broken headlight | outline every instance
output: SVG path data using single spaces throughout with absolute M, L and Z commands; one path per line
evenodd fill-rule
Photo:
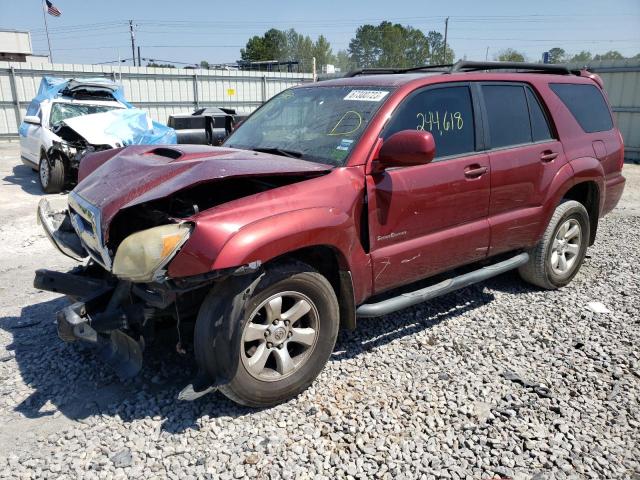
M 113 266 L 112 273 L 120 278 L 134 282 L 150 282 L 157 278 L 161 270 L 175 255 L 179 249 L 188 240 L 192 227 L 188 224 L 169 224 L 137 232 L 125 238 L 117 249 Z
M 54 149 L 63 153 L 69 158 L 72 158 L 77 152 L 77 148 L 69 143 L 57 141 L 54 140 L 52 144 Z

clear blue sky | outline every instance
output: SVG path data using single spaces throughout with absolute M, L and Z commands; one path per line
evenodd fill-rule
M 444 16 L 450 16 L 449 37 L 457 58 L 483 60 L 489 46 L 489 60 L 500 50 L 509 47 L 522 51 L 532 60 L 537 60 L 545 50 L 558 45 L 571 54 L 585 49 L 598 54 L 615 48 L 628 57 L 640 53 L 640 0 L 618 0 L 607 2 L 599 0 L 539 0 L 535 1 L 501 0 L 492 1 L 466 0 L 436 2 L 427 0 L 385 0 L 351 1 L 345 0 L 299 1 L 237 0 L 223 2 L 212 0 L 153 1 L 149 0 L 52 0 L 63 13 L 59 18 L 48 16 L 54 60 L 67 63 L 97 63 L 131 56 L 127 19 L 133 19 L 136 25 L 136 41 L 142 48 L 142 56 L 156 59 L 187 62 L 232 62 L 239 58 L 239 51 L 250 36 L 262 33 L 270 27 L 285 29 L 292 28 L 315 39 L 322 33 L 328 38 L 335 50 L 346 49 L 358 25 L 389 20 L 422 29 L 444 31 Z M 35 53 L 47 53 L 43 24 L 41 0 L 0 0 L 0 28 L 31 30 Z

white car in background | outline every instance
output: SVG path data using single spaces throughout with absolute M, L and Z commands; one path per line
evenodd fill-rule
M 86 100 L 67 97 L 58 98 L 31 102 L 23 119 L 23 125 L 20 130 L 20 137 L 21 157 L 24 163 L 39 172 L 39 178 L 43 190 L 48 193 L 60 192 L 64 188 L 72 169 L 77 169 L 77 165 L 70 164 L 62 161 L 55 161 L 49 158 L 52 148 L 56 142 L 62 145 L 69 145 L 69 141 L 61 138 L 58 133 L 66 120 L 82 116 L 128 108 L 116 100 Z M 107 143 L 103 148 L 114 148 L 122 145 L 111 139 L 113 143 Z M 83 140 L 79 135 L 78 140 Z

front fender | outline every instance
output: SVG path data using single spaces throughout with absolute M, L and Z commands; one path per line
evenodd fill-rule
M 299 210 L 265 218 L 245 226 L 227 241 L 212 265 L 210 269 L 219 269 L 259 261 L 263 263 L 289 252 L 302 248 L 317 245 L 325 245 L 333 247 L 342 253 L 345 258 L 350 258 L 355 247 L 360 245 L 355 240 L 358 236 L 355 226 L 347 214 L 328 207 L 320 207 Z
M 293 211 L 264 218 L 246 225 L 234 231 L 231 225 L 214 224 L 196 225 L 192 236 L 169 266 L 169 275 L 175 278 L 205 273 L 209 271 L 235 267 L 258 261 L 264 263 L 283 255 L 306 247 L 321 246 L 331 247 L 339 253 L 340 260 L 344 263 L 340 268 L 352 272 L 356 297 L 367 292 L 370 286 L 370 271 L 367 266 L 368 258 L 359 241 L 359 234 L 351 216 L 334 208 L 326 207 L 315 207 Z

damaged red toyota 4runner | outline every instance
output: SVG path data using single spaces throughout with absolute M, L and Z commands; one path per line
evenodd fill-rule
M 57 314 L 58 333 L 63 340 L 93 342 L 97 352 L 122 377 L 134 376 L 141 368 L 144 342 L 160 324 L 193 328 L 193 349 L 199 372 L 179 395 L 190 400 L 216 388 L 234 401 L 249 406 L 271 406 L 299 394 L 314 380 L 330 357 L 340 327 L 355 329 L 357 317 L 379 317 L 516 268 L 525 281 L 547 290 L 565 286 L 578 272 L 588 247 L 594 243 L 599 218 L 614 208 L 623 192 L 623 145 L 598 76 L 555 65 L 460 62 L 452 66 L 352 73 L 345 78 L 304 85 L 284 91 L 257 110 L 219 147 L 191 146 L 136 146 L 93 153 L 81 163 L 78 186 L 68 195 L 68 208 L 57 212 L 43 199 L 37 216 L 59 251 L 86 263 L 68 273 L 38 270 L 34 283 L 37 288 L 67 294 L 75 301 Z

